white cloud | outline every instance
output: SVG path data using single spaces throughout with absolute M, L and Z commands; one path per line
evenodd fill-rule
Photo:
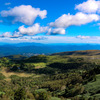
M 44 40 L 49 39 L 47 37 L 43 36 L 39 36 L 37 37 L 36 35 L 35 37 L 31 37 L 32 40 Z
M 13 22 L 11 23 L 20 22 L 21 22 L 27 25 L 32 25 L 33 24 L 35 20 L 38 16 L 42 19 L 46 18 L 47 12 L 46 10 L 40 10 L 40 8 L 34 8 L 30 5 L 20 5 L 22 6 L 17 6 L 7 11 L 5 10 L 1 11 L 1 16 L 5 18 L 12 17 L 13 17 L 11 21 Z
M 20 33 L 24 35 L 34 35 L 45 32 L 48 30 L 48 27 L 42 27 L 37 23 L 33 25 L 33 26 L 25 28 L 24 26 L 21 26 L 18 28 L 19 32 Z
M 11 3 L 9 2 L 7 3 L 4 4 L 6 5 L 11 5 Z
M 99 19 L 99 15 L 95 14 L 85 14 L 81 12 L 79 12 L 74 15 L 69 15 L 71 14 L 65 15 L 67 14 L 62 15 L 62 16 L 55 20 L 55 22 L 51 22 L 50 25 L 52 27 L 59 27 L 66 28 L 73 25 L 78 26 L 86 24 L 94 21 L 98 21 Z
M 23 37 L 24 35 L 28 36 L 32 35 L 31 36 L 41 33 L 45 32 L 45 34 L 48 30 L 48 27 L 42 27 L 37 23 L 32 26 L 25 28 L 25 26 L 24 25 L 19 27 L 18 30 L 19 31 L 14 31 L 13 33 L 9 32 L 7 32 L 3 33 L 0 37 L 5 37 L 14 38 Z
M 77 36 L 70 37 L 64 36 L 59 36 L 55 35 L 57 36 L 45 36 L 41 37 L 37 36 L 32 36 L 32 39 L 31 36 L 27 36 L 16 38 L 10 38 L 8 37 L 4 38 L 0 38 L 0 42 L 5 42 L 10 43 L 14 42 L 12 43 L 18 43 L 23 42 L 21 43 L 26 42 L 24 43 L 28 42 L 32 42 L 43 43 L 47 44 L 45 43 L 96 43 L 100 44 L 100 36 L 85 36 L 83 37 L 88 37 L 90 38 L 86 38 L 80 39 L 82 38 L 77 38 Z
M 100 42 L 100 36 L 84 36 L 80 35 L 75 37 L 78 39 L 80 39 L 84 41 L 93 42 L 95 43 L 97 40 L 99 44 Z
M 88 0 L 88 1 L 81 3 L 83 4 L 76 5 L 75 9 L 79 9 L 77 10 L 87 13 L 95 13 L 99 11 L 100 9 L 100 1 L 92 0 Z
M 84 36 L 78 35 L 80 36 L 76 36 L 76 38 L 85 39 L 89 39 L 91 37 L 89 36 Z
M 6 32 L 1 35 L 0 36 L 0 37 L 4 37 L 5 39 L 5 37 L 12 38 L 17 38 L 22 36 L 22 34 L 19 34 L 21 33 L 14 31 L 16 32 L 10 33 L 12 32 Z
M 53 29 L 53 34 L 65 34 L 65 29 L 63 28 L 57 28 Z
M 11 32 L 6 32 L 1 35 L 0 36 L 1 37 L 11 37 L 11 35 L 12 37 Z
M 47 35 L 52 35 L 50 34 L 55 35 L 59 34 L 64 35 L 65 33 L 65 29 L 63 28 L 53 28 L 55 29 L 49 28 L 48 31 Z
M 12 39 L 14 37 L 15 38 L 22 37 L 22 34 L 19 32 L 15 32 L 17 31 L 13 32 L 12 37 L 11 35 Z
M 39 34 L 44 33 L 48 35 L 52 35 L 50 34 L 55 35 L 60 34 L 64 35 L 65 33 L 65 29 L 63 28 L 51 28 L 47 26 L 45 27 L 40 26 L 40 25 L 41 24 L 38 23 L 34 24 L 35 25 L 29 27 L 25 27 L 24 25 L 19 27 L 18 30 L 19 31 L 14 31 L 13 33 L 11 32 L 7 32 L 3 33 L 0 37 L 6 37 L 13 38 L 17 38 L 25 36 L 33 36 Z M 39 37 L 38 40 L 42 40 L 45 38 L 43 37 Z M 30 39 L 35 39 L 33 37 Z

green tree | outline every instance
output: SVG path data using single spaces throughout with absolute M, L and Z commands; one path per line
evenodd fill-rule
M 15 91 L 14 98 L 14 100 L 25 100 L 26 98 L 26 92 L 24 88 L 19 88 L 19 89 Z
M 1 72 L 0 75 L 0 80 L 2 80 L 6 78 Z
M 8 58 L 4 57 L 0 59 L 0 63 L 1 67 L 8 67 L 10 63 L 10 60 Z

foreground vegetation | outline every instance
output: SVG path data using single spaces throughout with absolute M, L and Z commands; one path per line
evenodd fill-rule
M 80 51 L 79 54 L 75 54 L 76 52 L 73 54 L 59 53 L 48 56 L 43 55 L 33 56 L 29 58 L 23 57 L 23 58 L 17 55 L 17 59 L 16 60 L 14 55 L 14 59 L 12 56 L 11 58 L 7 57 L 0 58 L 0 100 L 100 100 L 100 56 L 98 55 L 89 55 L 89 51 Z M 88 52 L 88 54 L 84 54 L 84 52 Z M 92 52 L 96 52 L 98 51 L 94 51 Z

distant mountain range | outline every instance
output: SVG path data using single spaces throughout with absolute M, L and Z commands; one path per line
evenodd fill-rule
M 100 44 L 48 44 L 32 43 L 20 43 L 10 44 L 2 43 L 0 46 L 0 57 L 4 56 L 15 55 L 20 55 L 29 56 L 41 54 L 49 55 L 50 54 L 60 52 L 70 51 L 85 50 L 100 50 Z

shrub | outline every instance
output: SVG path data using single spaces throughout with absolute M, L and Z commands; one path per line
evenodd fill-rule
M 26 92 L 24 88 L 19 88 L 19 89 L 15 91 L 14 98 L 14 100 L 25 100 L 26 98 Z
M 48 93 L 45 89 L 38 89 L 40 90 L 36 90 L 34 93 L 36 100 L 50 100 L 50 97 Z
M 0 75 L 0 80 L 2 80 L 6 78 L 1 72 Z

